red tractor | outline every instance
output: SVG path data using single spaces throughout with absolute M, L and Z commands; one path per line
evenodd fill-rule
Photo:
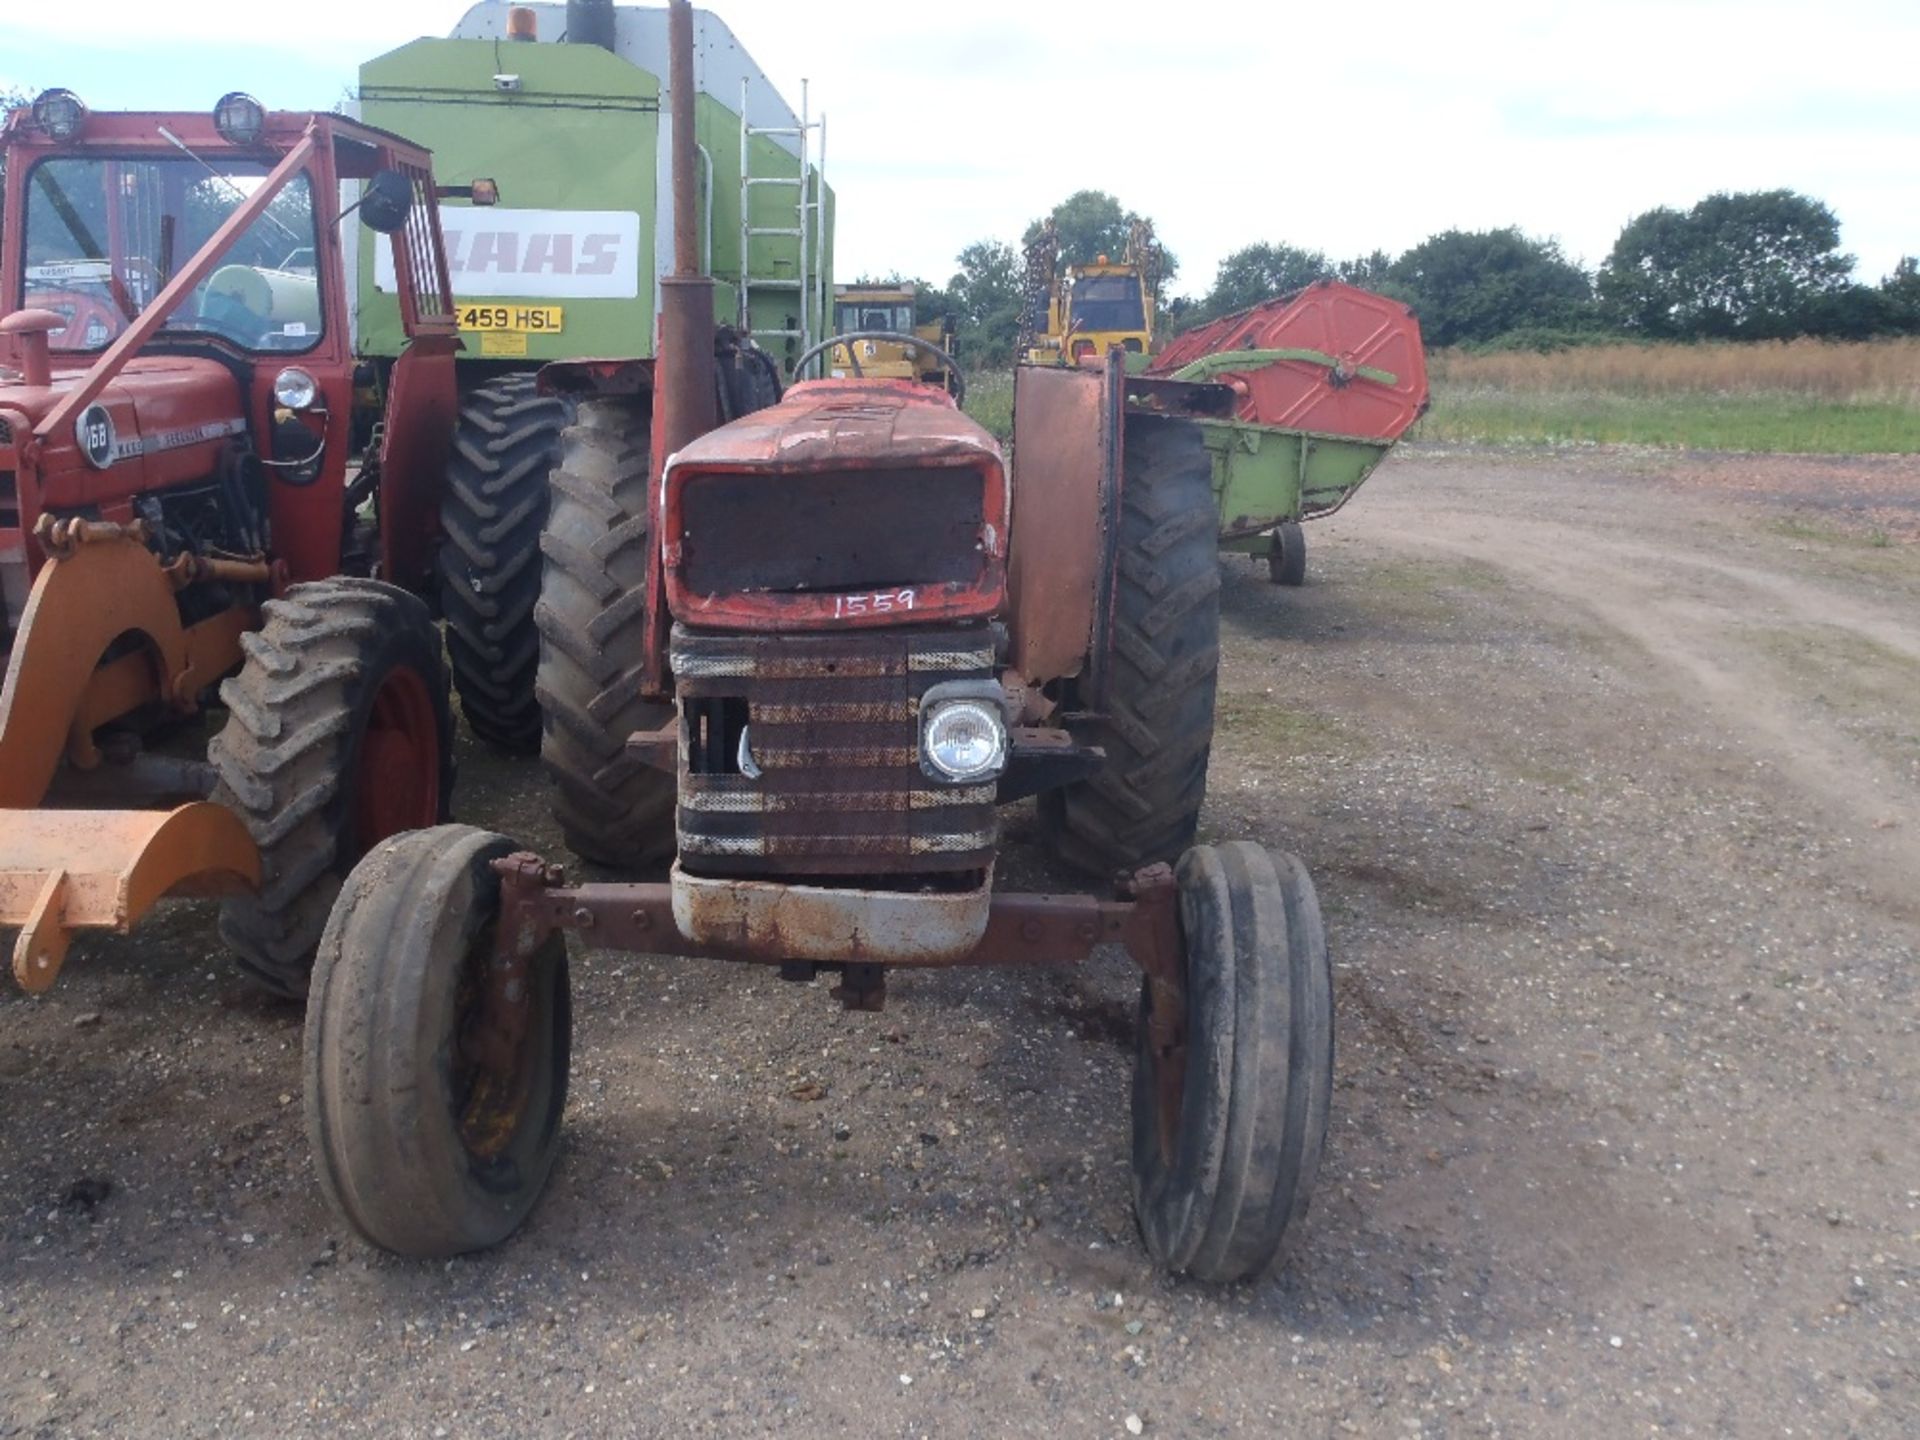
M 70 91 L 54 90 L 5 118 L 4 230 L 0 259 L 0 641 L 0 925 L 20 926 L 13 969 L 29 991 L 52 983 L 76 926 L 128 927 L 165 893 L 225 893 L 221 930 L 249 977 L 276 993 L 300 995 L 332 899 L 353 862 L 384 837 L 446 819 L 452 780 L 449 691 L 438 630 L 421 596 L 432 575 L 438 503 L 456 406 L 453 359 L 458 344 L 429 154 L 398 137 L 332 114 L 270 114 L 247 95 L 227 95 L 211 114 L 91 113 Z M 342 223 L 356 218 L 390 240 L 409 347 L 393 367 L 382 415 L 358 417 Z M 227 719 L 199 761 L 145 742 L 198 716 L 218 695 Z M 357 183 L 359 199 L 342 210 L 342 181 Z
M 1232 413 L 1228 387 L 1125 375 L 1117 355 L 1098 368 L 1022 367 L 1016 383 L 1015 469 L 943 387 L 889 379 L 802 382 L 769 409 L 717 424 L 710 282 L 697 276 L 689 10 L 673 5 L 677 273 L 664 287 L 659 387 L 637 392 L 612 367 L 551 366 L 542 383 L 582 393 L 545 526 L 540 690 L 593 693 L 592 705 L 547 713 L 548 738 L 605 756 L 596 834 L 621 838 L 627 860 L 678 854 L 665 882 L 579 884 L 503 835 L 448 825 L 381 843 L 354 870 L 336 902 L 312 980 L 305 1045 L 307 1116 L 323 1190 L 341 1217 L 367 1241 L 410 1256 L 446 1255 L 498 1243 L 524 1220 L 550 1176 L 565 1106 L 571 1033 L 566 934 L 598 948 L 776 964 L 796 980 L 831 971 L 844 1005 L 879 1010 L 889 971 L 952 965 L 1068 965 L 1118 945 L 1142 971 L 1132 1110 L 1136 1210 L 1148 1248 L 1167 1267 L 1220 1281 L 1260 1272 L 1305 1210 L 1326 1130 L 1333 1046 L 1331 973 L 1315 894 L 1301 863 L 1245 842 L 1196 846 L 1218 672 L 1217 515 L 1196 416 Z M 1033 795 L 1055 846 L 1106 882 L 1099 895 L 1020 894 L 996 889 L 997 806 Z

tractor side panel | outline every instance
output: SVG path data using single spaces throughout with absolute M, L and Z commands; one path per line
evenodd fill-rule
M 1013 497 L 1009 558 L 1009 613 L 1012 667 L 1033 685 L 1095 671 L 1111 601 L 1111 573 L 1116 542 L 1121 462 L 1121 366 L 1117 355 L 1100 367 L 1023 365 L 1016 368 Z

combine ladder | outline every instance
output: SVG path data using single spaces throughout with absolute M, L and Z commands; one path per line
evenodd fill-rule
M 825 118 L 809 119 L 806 79 L 801 80 L 801 110 L 799 126 L 755 127 L 748 120 L 750 81 L 742 77 L 740 110 L 741 266 L 739 289 L 739 329 L 743 335 L 758 342 L 797 340 L 799 355 L 813 344 L 817 316 L 823 332 L 828 318 L 824 268 L 819 261 L 825 250 L 824 178 Z M 752 174 L 752 139 L 757 136 L 797 138 L 799 154 L 797 176 L 756 176 Z M 798 241 L 798 274 L 793 276 L 755 275 L 751 273 L 752 244 L 756 237 L 790 237 Z M 781 186 L 795 191 L 794 225 L 754 226 L 750 196 L 755 186 Z M 750 303 L 754 292 L 784 291 L 795 296 L 798 327 L 755 328 Z M 809 178 L 809 139 L 813 131 L 819 131 L 819 162 Z

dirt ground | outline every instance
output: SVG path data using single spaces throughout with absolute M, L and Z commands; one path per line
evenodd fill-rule
M 317 1197 L 299 1114 L 298 1015 L 253 999 L 227 970 L 205 905 L 175 905 L 130 940 L 86 941 L 47 999 L 0 994 L 0 1436 L 100 1435 L 1613 1436 L 1896 1436 L 1920 1432 L 1920 545 L 1920 464 L 1422 450 L 1398 455 L 1346 512 L 1310 528 L 1310 584 L 1283 592 L 1243 561 L 1224 560 L 1226 671 L 1206 833 L 1297 850 L 1316 875 L 1337 960 L 1340 1053 L 1328 1158 L 1297 1250 L 1277 1275 L 1223 1292 L 1162 1278 L 1147 1263 L 1130 1222 L 1125 1112 L 1134 980 L 1117 957 L 1076 973 L 900 977 L 884 1015 L 843 1014 L 818 987 L 724 966 L 575 952 L 576 1051 L 567 1153 L 525 1233 L 496 1252 L 443 1265 L 398 1263 L 347 1239 Z M 466 751 L 461 814 L 557 849 L 532 772 Z M 1055 885 L 1019 811 L 1005 883 Z

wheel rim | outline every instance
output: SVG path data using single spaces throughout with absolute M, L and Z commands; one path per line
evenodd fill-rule
M 544 1029 L 551 1021 L 550 1003 L 535 975 L 523 975 L 515 984 L 496 974 L 494 927 L 489 924 L 469 951 L 456 999 L 455 1022 L 457 1037 L 450 1108 L 462 1142 L 471 1157 L 484 1163 L 497 1160 L 509 1149 L 518 1133 L 534 1088 Z
M 356 840 L 359 855 L 391 835 L 436 824 L 440 813 L 440 738 L 435 709 L 425 680 L 414 670 L 402 665 L 389 672 L 376 692 L 359 748 L 355 772 Z

